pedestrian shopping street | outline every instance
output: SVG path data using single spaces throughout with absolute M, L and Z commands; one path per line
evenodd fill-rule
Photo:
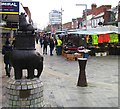
M 79 69 L 78 62 L 76 61 L 70 61 L 66 60 L 63 56 L 57 56 L 54 50 L 54 55 L 52 56 L 49 55 L 49 50 L 48 48 L 48 53 L 47 55 L 43 55 L 44 59 L 44 68 L 42 74 L 40 78 L 43 83 L 44 87 L 44 92 L 43 90 L 44 96 L 44 101 L 45 107 L 118 107 L 118 56 L 89 56 L 86 67 L 86 75 L 88 86 L 86 87 L 81 87 L 77 86 L 77 82 L 79 73 Z M 6 82 L 9 78 L 5 76 L 3 60 L 2 57 L 0 63 L 2 66 L 2 78 L 1 76 L 2 84 L 2 98 L 0 103 L 4 106 L 6 98 L 4 97 L 6 96 L 5 89 Z M 42 55 L 42 49 L 41 49 L 39 44 L 36 44 L 36 48 Z M 11 74 L 13 77 L 13 68 Z

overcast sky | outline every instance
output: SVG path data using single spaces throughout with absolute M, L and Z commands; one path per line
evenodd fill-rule
M 118 6 L 117 5 L 119 1 L 120 0 L 13 0 L 16 1 L 20 1 L 23 5 L 24 6 L 30 7 L 29 8 L 31 12 L 33 22 L 38 24 L 38 26 L 42 28 L 46 26 L 49 22 L 49 12 L 54 9 L 60 11 L 62 6 L 63 12 L 63 23 L 69 22 L 73 20 L 71 19 L 74 18 L 81 17 L 82 15 L 82 13 L 85 8 L 85 6 L 76 6 L 76 4 L 87 4 L 87 8 L 90 9 L 91 9 L 91 4 L 94 3 L 98 6 L 97 7 L 101 6 L 102 5 L 112 5 L 112 7 Z

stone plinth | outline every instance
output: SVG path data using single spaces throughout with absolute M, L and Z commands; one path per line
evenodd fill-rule
M 43 86 L 42 82 L 38 79 L 25 79 L 19 80 L 9 79 L 9 81 L 7 81 L 6 92 L 6 106 L 4 107 L 43 107 Z

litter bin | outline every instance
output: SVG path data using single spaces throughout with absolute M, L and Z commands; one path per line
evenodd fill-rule
M 77 86 L 86 87 L 87 85 L 86 74 L 85 70 L 87 61 L 87 58 L 78 58 L 79 67 L 80 71 L 79 69 L 79 75 L 78 79 Z

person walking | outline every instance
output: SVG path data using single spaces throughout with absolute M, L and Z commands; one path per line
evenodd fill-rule
M 55 45 L 54 40 L 52 36 L 51 35 L 49 40 L 50 52 L 50 56 L 53 56 L 53 52 L 54 48 Z
M 36 44 L 38 44 L 39 38 L 39 34 L 37 32 L 36 34 Z
M 61 41 L 60 36 L 58 36 L 57 40 L 56 51 L 57 55 L 61 55 L 62 53 L 62 39 Z
M 47 51 L 48 39 L 46 35 L 43 37 L 43 55 L 46 54 L 47 56 Z
M 10 77 L 10 73 L 12 65 L 11 66 L 10 59 L 10 53 L 12 52 L 13 48 L 10 43 L 8 38 L 7 37 L 5 44 L 2 48 L 2 53 L 4 56 L 4 60 L 5 66 L 6 76 Z
M 41 35 L 39 40 L 41 48 L 42 48 L 43 42 L 43 35 L 42 37 Z

